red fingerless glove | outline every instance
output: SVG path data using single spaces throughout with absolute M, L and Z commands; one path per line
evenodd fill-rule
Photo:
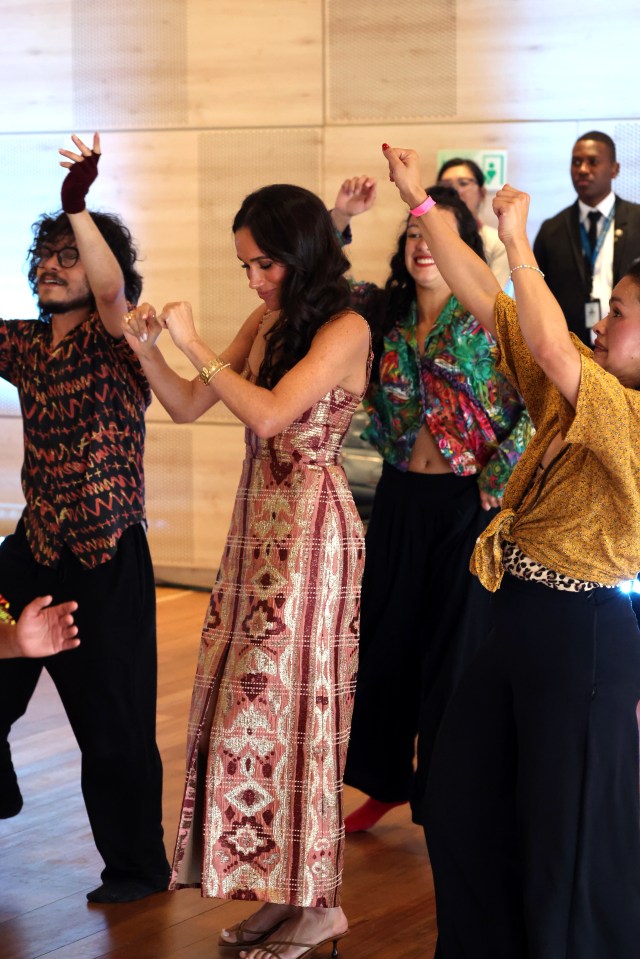
M 73 214 L 81 212 L 86 208 L 85 199 L 91 185 L 97 177 L 98 173 L 97 165 L 101 155 L 93 152 L 80 162 L 75 162 L 68 172 L 62 184 L 61 191 L 61 204 L 64 212 Z

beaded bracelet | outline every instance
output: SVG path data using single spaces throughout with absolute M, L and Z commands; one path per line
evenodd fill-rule
M 230 366 L 229 362 L 225 362 L 220 358 L 214 355 L 214 358 L 208 365 L 204 366 L 199 375 L 200 379 L 206 387 L 208 386 L 212 379 L 222 370 Z
M 510 271 L 509 276 L 510 280 L 513 272 L 519 269 L 529 269 L 533 270 L 537 272 L 544 278 L 545 274 L 536 266 L 528 264 L 521 264 L 513 267 Z
M 425 199 L 420 205 L 413 209 L 410 209 L 410 214 L 415 217 L 419 217 L 436 205 L 436 201 L 428 195 Z

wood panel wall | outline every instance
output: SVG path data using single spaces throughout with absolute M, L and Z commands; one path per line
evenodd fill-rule
M 635 2 L 618 0 L 614 11 L 595 0 L 584 1 L 579 11 L 556 0 L 541 0 L 535 5 L 494 0 L 408 0 L 401 6 L 381 0 L 281 0 L 267 5 L 260 0 L 111 0 L 108 5 L 68 0 L 3 0 L 0 9 L 4 53 L 0 65 L 0 210 L 0 314 L 26 318 L 34 313 L 23 269 L 31 223 L 40 212 L 57 208 L 61 176 L 55 152 L 72 132 L 102 131 L 104 156 L 90 200 L 95 207 L 119 212 L 131 227 L 141 250 L 146 299 L 158 304 L 183 297 L 194 302 L 201 328 L 214 347 L 222 348 L 255 302 L 236 263 L 230 232 L 232 215 L 247 191 L 273 180 L 295 182 L 314 190 L 330 205 L 344 176 L 366 172 L 381 177 L 377 208 L 354 224 L 354 242 L 349 254 L 356 277 L 384 281 L 388 258 L 405 211 L 385 173 L 379 146 L 383 140 L 420 149 L 427 181 L 434 180 L 438 148 L 507 148 L 509 181 L 533 193 L 531 229 L 574 199 L 568 169 L 571 146 L 579 133 L 596 126 L 614 136 L 621 151 L 620 193 L 638 200 L 640 133 L 636 89 L 631 76 L 640 38 Z M 157 569 L 172 580 L 211 582 L 224 540 L 243 448 L 242 427 L 223 411 L 213 410 L 194 426 L 174 426 L 156 402 L 148 416 L 147 478 L 151 545 Z M 21 509 L 19 410 L 11 388 L 0 390 L 0 534 L 10 532 Z M 167 357 L 189 376 L 192 372 L 167 345 Z

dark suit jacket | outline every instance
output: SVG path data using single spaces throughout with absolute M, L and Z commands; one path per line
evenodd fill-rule
M 534 253 L 540 269 L 544 272 L 547 283 L 562 308 L 570 330 L 576 333 L 587 345 L 591 345 L 584 318 L 584 304 L 590 297 L 591 280 L 582 250 L 579 225 L 579 208 L 577 199 L 574 204 L 542 223 L 534 244 Z M 635 259 L 640 258 L 640 205 L 616 197 L 616 203 L 614 224 L 614 250 L 613 279 L 614 285 L 628 270 Z

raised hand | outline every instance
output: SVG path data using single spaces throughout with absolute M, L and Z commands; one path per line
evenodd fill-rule
M 60 148 L 59 153 L 68 159 L 59 163 L 69 171 L 62 184 L 61 193 L 61 203 L 63 211 L 68 214 L 81 213 L 86 207 L 85 200 L 91 185 L 98 176 L 98 163 L 101 153 L 99 133 L 94 133 L 92 150 L 76 135 L 72 135 L 71 139 L 80 152 L 76 153 Z
M 506 184 L 497 192 L 493 202 L 493 209 L 498 219 L 498 232 L 500 238 L 504 244 L 508 240 L 526 238 L 526 229 L 530 199 L 529 195 Z
M 377 190 L 375 178 L 365 175 L 347 178 L 342 184 L 338 192 L 333 208 L 344 216 L 349 218 L 369 211 L 375 202 Z
M 150 303 L 144 303 L 124 315 L 122 323 L 122 329 L 129 344 L 137 355 L 142 356 L 149 354 L 153 349 L 158 338 L 164 326 L 157 317 L 155 308 Z
M 392 147 L 387 144 L 383 144 L 382 149 L 389 166 L 389 178 L 397 187 L 402 198 L 410 208 L 414 208 L 424 201 L 426 194 L 420 168 L 420 158 L 413 149 Z

